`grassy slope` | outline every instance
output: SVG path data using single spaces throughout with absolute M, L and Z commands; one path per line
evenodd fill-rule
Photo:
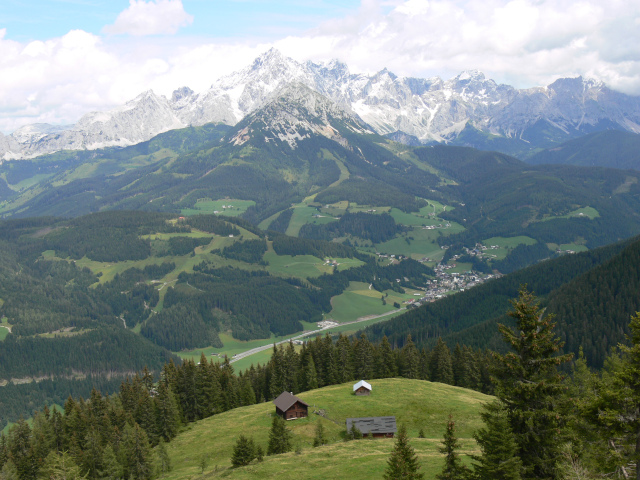
M 265 458 L 264 462 L 237 469 L 230 469 L 230 459 L 234 443 L 241 433 L 250 436 L 266 450 L 270 425 L 274 407 L 270 402 L 233 410 L 193 424 L 167 446 L 174 470 L 161 478 L 169 480 L 200 477 L 199 462 L 204 455 L 209 461 L 202 478 L 226 477 L 231 479 L 262 478 L 328 479 L 333 478 L 368 479 L 381 477 L 394 444 L 392 439 L 363 440 L 345 443 L 342 439 L 345 418 L 354 417 L 396 415 L 398 424 L 406 423 L 412 446 L 416 449 L 426 478 L 432 478 L 442 468 L 442 457 L 437 451 L 444 432 L 447 416 L 451 413 L 457 425 L 457 432 L 466 453 L 475 452 L 475 445 L 471 434 L 482 426 L 478 413 L 481 405 L 493 398 L 480 393 L 446 385 L 416 380 L 398 379 L 372 380 L 373 392 L 370 397 L 356 397 L 351 394 L 352 384 L 336 385 L 300 394 L 299 397 L 310 405 L 310 413 L 315 409 L 324 409 L 329 417 L 337 421 L 339 425 L 312 414 L 306 419 L 295 420 L 287 423 L 293 434 L 293 445 L 302 449 L 300 454 L 293 453 Z M 312 448 L 315 425 L 322 421 L 331 444 L 322 447 Z M 417 439 L 418 431 L 423 428 L 426 439 Z

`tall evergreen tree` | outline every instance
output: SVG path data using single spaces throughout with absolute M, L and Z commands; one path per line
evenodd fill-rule
M 562 384 L 562 378 L 556 369 L 559 365 L 570 360 L 572 354 L 556 355 L 563 344 L 555 335 L 553 331 L 555 324 L 552 316 L 544 316 L 535 297 L 523 285 L 520 289 L 518 298 L 511 301 L 513 309 L 507 314 L 515 320 L 516 326 L 515 331 L 507 326 L 499 324 L 499 329 L 505 342 L 513 351 L 503 355 L 496 354 L 497 366 L 494 375 L 496 386 L 496 394 L 505 407 L 511 428 L 518 446 L 518 454 L 522 460 L 524 469 L 523 478 L 550 479 L 557 479 L 555 466 L 560 457 L 561 442 L 558 437 L 566 422 L 561 410 L 561 399 L 565 388 Z
M 158 395 L 154 398 L 155 406 L 155 410 L 156 430 L 160 439 L 166 442 L 172 439 L 177 433 L 180 418 L 177 406 L 173 393 L 165 381 L 161 380 L 158 385 Z
M 409 443 L 405 424 L 401 425 L 398 431 L 395 445 L 390 457 L 387 462 L 387 466 L 383 478 L 386 480 L 392 480 L 405 479 L 418 480 L 424 478 L 424 474 L 419 472 L 420 466 L 414 450 Z
M 404 378 L 415 379 L 420 378 L 420 355 L 409 334 L 402 350 L 403 364 L 403 369 L 402 374 Z
M 476 480 L 521 480 L 522 462 L 518 456 L 518 448 L 504 408 L 497 402 L 485 404 L 481 416 L 485 426 L 473 435 L 482 452 L 482 456 L 472 456 L 475 462 L 473 467 Z
M 245 436 L 241 434 L 234 446 L 231 460 L 232 466 L 235 468 L 248 465 L 256 456 L 256 448 L 253 439 L 245 437 Z
M 267 452 L 267 455 L 274 455 L 288 452 L 292 450 L 291 434 L 289 430 L 286 426 L 285 421 L 282 417 L 275 415 L 273 419 L 269 436 L 269 440 Z
M 435 477 L 439 480 L 463 480 L 469 477 L 470 473 L 467 467 L 462 464 L 457 450 L 461 447 L 455 434 L 455 423 L 450 414 L 443 440 L 443 446 L 439 449 L 441 453 L 445 454 L 445 464 L 441 473 Z
M 450 350 L 443 340 L 439 336 L 435 347 L 431 354 L 430 365 L 431 381 L 443 383 L 452 385 L 454 381 L 452 361 Z

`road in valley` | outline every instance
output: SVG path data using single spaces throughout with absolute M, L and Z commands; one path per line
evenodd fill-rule
M 277 345 L 304 338 L 310 336 L 316 335 L 320 332 L 347 325 L 359 323 L 370 320 L 387 316 L 399 312 L 399 310 L 391 310 L 393 311 L 378 315 L 373 315 L 361 317 L 353 321 L 337 324 L 330 325 L 313 331 L 307 331 L 295 336 L 276 342 L 275 343 Z M 260 347 L 253 348 L 235 355 L 230 359 L 230 363 L 233 363 L 241 359 L 268 349 L 273 348 L 274 343 L 268 343 Z

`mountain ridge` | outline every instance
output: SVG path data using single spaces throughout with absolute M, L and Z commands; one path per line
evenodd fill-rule
M 601 82 L 580 77 L 557 80 L 548 86 L 518 90 L 486 78 L 480 71 L 464 71 L 452 79 L 399 77 L 386 69 L 371 75 L 350 73 L 347 65 L 337 60 L 328 63 L 298 62 L 272 49 L 255 59 L 251 66 L 217 79 L 207 91 L 197 93 L 185 86 L 175 90 L 170 99 L 148 90 L 123 105 L 105 112 L 89 112 L 70 128 L 38 124 L 26 126 L 7 136 L 0 137 L 0 157 L 5 160 L 35 157 L 44 153 L 73 149 L 94 149 L 109 146 L 126 146 L 135 144 L 172 129 L 215 123 L 234 125 L 266 104 L 277 92 L 294 83 L 303 84 L 357 115 L 378 134 L 416 137 L 422 143 L 442 142 L 467 145 L 468 139 L 457 140 L 465 129 L 473 128 L 485 134 L 501 137 L 518 144 L 519 152 L 541 148 L 593 131 L 615 128 L 640 133 L 640 99 L 613 91 Z

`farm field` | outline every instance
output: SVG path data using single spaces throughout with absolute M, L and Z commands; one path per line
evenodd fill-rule
M 381 478 L 395 441 L 391 439 L 362 440 L 343 442 L 344 423 L 347 417 L 381 416 L 395 415 L 398 423 L 407 425 L 410 442 L 416 451 L 426 478 L 434 478 L 443 466 L 443 458 L 438 451 L 450 412 L 456 422 L 457 434 L 461 441 L 463 454 L 478 453 L 471 434 L 482 426 L 479 414 L 480 406 L 493 398 L 480 393 L 446 385 L 417 380 L 397 379 L 372 380 L 373 393 L 368 397 L 357 397 L 351 394 L 352 383 L 331 386 L 299 394 L 300 398 L 310 405 L 308 418 L 287 422 L 287 426 L 292 432 L 294 449 L 299 448 L 300 454 L 291 453 L 265 458 L 263 462 L 236 469 L 230 469 L 230 459 L 234 443 L 240 434 L 249 435 L 266 450 L 270 425 L 274 408 L 271 402 L 240 408 L 219 414 L 191 425 L 166 446 L 174 469 L 160 478 L 170 480 L 190 477 L 243 479 L 248 478 L 303 478 L 307 479 L 346 478 L 358 479 Z M 317 422 L 322 422 L 331 444 L 315 448 L 311 447 Z M 312 413 L 316 409 L 323 409 L 336 424 Z M 208 460 L 204 475 L 200 475 L 200 462 L 203 457 Z M 426 439 L 417 439 L 419 429 L 424 429 Z
M 511 250 L 519 245 L 532 245 L 538 242 L 534 239 L 527 236 L 519 236 L 515 237 L 492 237 L 481 242 L 489 249 L 483 251 L 485 255 L 489 256 L 494 260 L 503 260 L 509 254 Z M 497 246 L 499 248 L 490 248 L 493 246 Z
M 332 310 L 326 315 L 326 319 L 331 319 L 340 322 L 352 321 L 364 316 L 381 314 L 396 310 L 393 306 L 393 302 L 387 302 L 387 306 L 382 304 L 380 292 L 376 292 L 376 297 L 363 295 L 358 291 L 346 291 L 332 299 Z
M 326 273 L 331 273 L 334 267 L 319 258 L 309 255 L 298 255 L 294 256 L 286 255 L 277 255 L 271 248 L 262 258 L 269 263 L 267 269 L 271 274 L 289 277 L 293 276 L 301 278 L 316 277 Z M 332 259 L 338 262 L 338 270 L 355 267 L 365 264 L 362 261 L 354 258 L 336 258 Z
M 588 218 L 592 220 L 601 216 L 595 208 L 587 206 L 588 207 L 583 207 L 575 210 L 565 215 L 559 216 L 551 216 L 543 218 L 542 221 L 546 221 L 550 220 L 568 218 L 580 217 L 584 217 Z
M 401 254 L 416 259 L 420 259 L 423 257 L 428 257 L 433 261 L 439 261 L 444 254 L 444 250 L 442 250 L 437 242 L 437 239 L 441 232 L 456 233 L 441 229 L 427 230 L 421 228 L 414 228 L 404 236 L 399 236 L 380 244 L 375 244 L 375 250 L 382 253 L 395 254 Z M 413 237 L 413 240 L 409 239 L 407 243 L 407 237 Z
M 227 216 L 238 216 L 244 213 L 251 206 L 255 205 L 255 202 L 251 200 L 227 199 L 221 200 L 207 200 L 199 201 L 191 208 L 182 209 L 180 214 L 187 216 L 201 214 L 211 214 L 217 211 L 219 214 Z
M 293 207 L 293 214 L 285 233 L 290 236 L 297 236 L 302 226 L 307 223 L 320 224 L 324 224 L 332 222 L 336 220 L 333 216 L 327 215 L 318 218 L 313 216 L 320 214 L 317 209 L 301 202 Z

